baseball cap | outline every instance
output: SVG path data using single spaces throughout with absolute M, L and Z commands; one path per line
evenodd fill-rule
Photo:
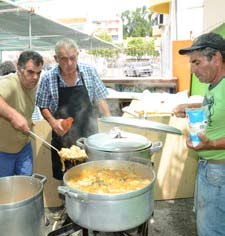
M 193 42 L 192 46 L 187 48 L 181 49 L 179 50 L 179 54 L 184 55 L 191 52 L 199 49 L 203 49 L 207 47 L 209 47 L 215 49 L 219 51 L 225 51 L 225 41 L 223 37 L 218 34 L 214 33 L 208 33 L 200 36 L 195 40 Z

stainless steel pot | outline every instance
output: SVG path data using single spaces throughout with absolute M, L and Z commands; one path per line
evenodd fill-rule
M 0 222 L 1 236 L 43 236 L 44 234 L 45 221 L 44 216 L 43 193 L 43 185 L 46 181 L 46 177 L 38 174 L 34 174 L 33 176 L 13 176 L 0 178 Z
M 59 186 L 58 189 L 59 193 L 65 195 L 65 200 L 67 212 L 70 217 L 74 222 L 83 227 L 92 230 L 107 232 L 114 232 L 126 230 L 136 227 L 143 223 L 151 217 L 154 206 L 154 198 L 153 193 L 154 189 L 155 175 L 151 165 L 146 165 L 146 160 L 138 158 L 138 161 L 122 160 L 103 160 L 88 162 L 74 167 L 70 169 L 65 173 L 63 178 L 65 186 Z M 71 187 L 68 185 L 68 181 L 71 177 L 89 169 L 103 169 L 101 168 L 120 169 L 129 169 L 133 170 L 137 173 L 152 180 L 150 184 L 143 188 L 135 191 L 121 194 L 94 194 L 81 191 Z
M 81 138 L 77 140 L 76 144 L 85 150 L 88 156 L 88 161 L 98 160 L 102 160 L 125 159 L 131 157 L 139 157 L 149 159 L 154 152 L 159 151 L 162 147 L 162 142 L 160 141 L 153 143 L 144 137 L 140 135 L 122 131 L 117 128 L 113 128 L 110 132 L 106 133 L 99 133 L 92 135 L 87 138 Z

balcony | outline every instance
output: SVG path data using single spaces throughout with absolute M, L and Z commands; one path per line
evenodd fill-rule
M 151 12 L 156 12 L 160 13 L 169 14 L 170 8 L 170 4 L 171 0 L 150 0 L 149 4 L 149 8 Z
M 155 37 L 160 37 L 162 34 L 162 29 L 158 26 L 153 26 L 152 29 L 152 36 Z

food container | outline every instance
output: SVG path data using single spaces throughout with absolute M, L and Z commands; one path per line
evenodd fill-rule
M 32 176 L 13 176 L 0 178 L 0 227 L 2 236 L 43 236 L 45 232 L 45 219 L 44 215 L 43 192 L 43 185 L 47 178 L 41 175 L 35 174 Z
M 106 133 L 99 133 L 92 135 L 87 138 L 81 138 L 77 140 L 76 144 L 85 150 L 88 156 L 88 161 L 99 160 L 103 160 L 126 159 L 130 157 L 137 157 L 144 158 L 149 160 L 154 152 L 159 151 L 162 147 L 162 142 L 160 141 L 153 143 L 144 137 L 140 135 L 122 131 L 117 128 L 113 128 L 110 132 Z
M 152 215 L 154 207 L 154 192 L 155 173 L 149 161 L 141 158 L 136 158 L 135 161 L 127 160 L 101 160 L 84 163 L 69 169 L 64 175 L 63 179 L 65 186 L 59 186 L 58 191 L 65 196 L 66 209 L 69 216 L 75 223 L 83 227 L 94 231 L 111 232 L 115 232 L 122 231 L 134 228 L 147 221 Z M 120 194 L 95 194 L 82 191 L 69 186 L 68 181 L 71 177 L 77 175 L 86 170 L 99 169 L 103 168 L 106 169 L 108 168 L 113 169 L 127 169 L 132 170 L 146 178 L 150 178 L 151 182 L 146 187 L 133 191 Z

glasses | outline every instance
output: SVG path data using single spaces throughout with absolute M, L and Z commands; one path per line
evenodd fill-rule
M 59 57 L 58 55 L 58 59 L 63 63 L 67 63 L 69 61 L 75 62 L 77 60 L 77 56 L 73 55 L 75 56 L 65 57 Z

